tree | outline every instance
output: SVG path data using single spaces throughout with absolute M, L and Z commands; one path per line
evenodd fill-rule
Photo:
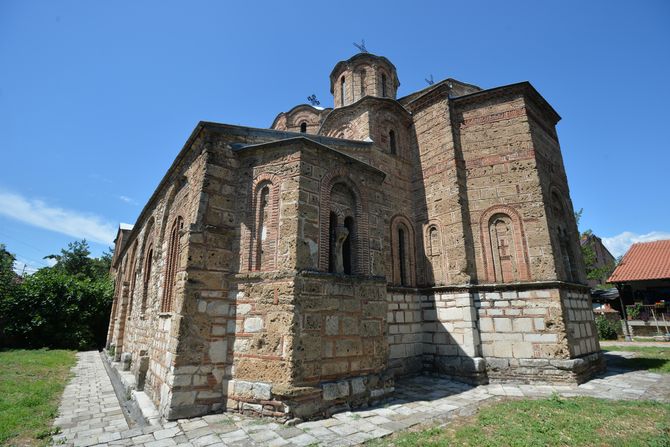
M 14 264 L 16 259 L 14 255 L 7 251 L 4 244 L 0 244 L 0 297 L 10 293 L 16 287 L 18 276 L 13 270 Z
M 598 266 L 598 260 L 594 245 L 594 240 L 595 236 L 590 228 L 580 233 L 580 242 L 586 273 L 587 279 L 597 281 L 602 284 L 606 281 L 613 271 L 618 261 L 600 266 Z M 583 210 L 583 208 L 576 212 L 575 213 L 575 219 L 578 226 L 579 226 Z
M 0 326 L 0 346 L 36 348 L 41 347 L 87 349 L 104 346 L 113 292 L 113 285 L 109 275 L 111 257 L 108 252 L 100 258 L 91 258 L 87 242 L 83 240 L 71 243 L 57 255 L 53 255 L 46 257 L 57 261 L 54 266 L 40 269 L 32 275 L 26 276 L 11 293 L 0 296 L 0 317 L 5 319 Z

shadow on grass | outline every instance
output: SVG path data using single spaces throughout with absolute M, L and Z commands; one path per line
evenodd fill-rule
M 615 375 L 622 371 L 648 371 L 658 373 L 670 373 L 670 350 L 641 350 L 627 349 L 624 351 L 616 346 L 608 350 L 603 350 L 608 367 L 605 376 Z M 630 357 L 615 353 L 617 352 L 629 352 L 635 356 Z

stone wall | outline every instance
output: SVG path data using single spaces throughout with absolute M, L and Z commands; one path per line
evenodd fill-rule
M 561 297 L 563 306 L 564 318 L 567 323 L 567 333 L 569 340 L 570 352 L 572 357 L 576 357 L 599 352 L 600 348 L 598 336 L 590 293 L 588 289 L 569 289 L 562 291 Z
M 424 319 L 424 363 L 430 371 L 456 378 L 471 383 L 485 383 L 487 380 L 484 373 L 485 363 L 481 357 L 481 346 L 480 335 L 477 325 L 477 314 L 475 304 L 476 295 L 467 290 L 438 290 L 422 296 L 422 303 Z
M 387 336 L 389 348 L 389 355 L 388 364 L 391 371 L 397 376 L 407 375 L 419 372 L 423 369 L 423 360 L 425 331 L 424 312 L 422 304 L 422 296 L 416 291 L 410 291 L 400 288 L 393 288 L 388 290 L 386 294 L 387 308 Z
M 575 340 L 569 339 L 569 331 L 577 327 L 593 327 L 593 316 L 581 315 L 586 319 L 581 323 L 577 324 L 568 319 L 570 313 L 564 308 L 567 291 L 557 287 L 542 289 L 506 290 L 483 291 L 478 294 L 479 327 L 482 341 L 482 354 L 486 361 L 488 378 L 493 381 L 525 381 L 566 382 L 581 381 L 590 373 L 601 368 L 603 364 L 598 350 L 589 349 L 578 354 L 574 350 Z M 591 346 L 594 339 L 591 335 L 582 339 L 585 346 Z M 579 306 L 582 311 L 584 303 L 573 304 Z

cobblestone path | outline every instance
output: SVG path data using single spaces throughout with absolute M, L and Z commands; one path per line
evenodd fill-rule
M 55 423 L 63 429 L 63 433 L 55 438 L 56 442 L 78 447 L 93 445 L 162 447 L 179 445 L 201 447 L 213 445 L 224 446 L 305 446 L 313 444 L 332 446 L 347 446 L 354 445 L 420 424 L 443 421 L 455 416 L 472 414 L 481 403 L 505 397 L 544 397 L 557 393 L 565 397 L 586 396 L 614 399 L 649 399 L 670 402 L 670 376 L 641 371 L 633 371 L 611 368 L 603 375 L 579 386 L 519 385 L 495 384 L 480 386 L 471 386 L 441 378 L 422 376 L 400 381 L 397 385 L 395 398 L 380 407 L 337 414 L 331 418 L 318 421 L 301 423 L 294 427 L 287 427 L 272 421 L 247 417 L 236 414 L 219 414 L 165 423 L 160 426 L 148 426 L 129 429 L 115 395 L 100 356 L 97 352 L 79 353 L 79 361 L 74 370 L 76 376 L 65 390 L 59 416 Z M 632 353 L 608 353 L 608 355 L 628 356 Z

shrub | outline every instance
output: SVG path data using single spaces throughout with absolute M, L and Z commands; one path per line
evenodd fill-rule
M 615 322 L 608 320 L 604 315 L 598 315 L 595 320 L 596 326 L 598 333 L 600 339 L 605 340 L 616 340 L 618 337 L 618 329 L 619 325 Z
M 97 259 L 89 258 L 87 245 L 85 241 L 78 243 L 73 243 L 58 256 L 56 266 L 43 268 L 31 275 L 27 275 L 9 291 L 0 294 L 0 348 L 53 348 L 86 349 L 99 348 L 104 346 L 113 293 L 113 285 L 108 274 L 108 259 L 104 258 Z

